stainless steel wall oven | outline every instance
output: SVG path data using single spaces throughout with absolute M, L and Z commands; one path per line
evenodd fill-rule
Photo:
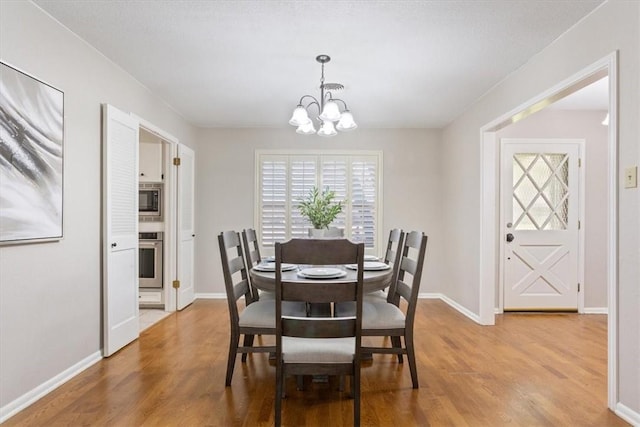
M 163 232 L 141 232 L 139 235 L 139 288 L 163 288 Z

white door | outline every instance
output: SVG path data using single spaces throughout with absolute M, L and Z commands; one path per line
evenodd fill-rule
M 177 174 L 177 205 L 178 235 L 177 240 L 178 244 L 177 253 L 178 257 L 177 272 L 179 283 L 177 290 L 177 309 L 180 310 L 192 303 L 195 297 L 193 276 L 194 266 L 194 240 L 195 236 L 194 221 L 194 151 L 182 144 L 178 144 L 178 157 L 180 161 Z
M 502 225 L 504 310 L 576 310 L 578 306 L 579 209 L 580 177 L 579 169 L 581 142 L 575 140 L 523 139 L 502 139 Z
M 103 292 L 103 353 L 105 357 L 111 355 L 139 336 L 138 309 L 138 145 L 138 121 L 127 114 L 120 111 L 109 105 L 103 105 L 103 112 Z

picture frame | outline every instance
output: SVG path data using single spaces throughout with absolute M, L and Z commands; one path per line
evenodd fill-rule
M 0 60 L 0 245 L 61 240 L 63 235 L 64 141 L 64 92 Z

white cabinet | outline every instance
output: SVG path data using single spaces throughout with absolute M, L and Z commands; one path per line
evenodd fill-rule
M 139 144 L 139 182 L 163 182 L 163 144 L 159 142 L 147 142 L 141 140 Z

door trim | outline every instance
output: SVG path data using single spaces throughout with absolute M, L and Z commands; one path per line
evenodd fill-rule
M 581 225 L 578 231 L 578 245 L 577 249 L 578 263 L 577 279 L 580 287 L 578 292 L 577 307 L 578 313 L 584 314 L 584 293 L 585 285 L 584 281 L 585 229 L 585 206 L 586 150 L 585 139 L 559 138 L 502 138 L 497 142 L 500 149 L 498 154 L 500 159 L 498 166 L 499 171 L 498 186 L 499 220 L 497 230 L 498 235 L 502 237 L 502 226 L 505 222 L 505 218 L 504 203 L 502 191 L 502 157 L 505 141 L 512 143 L 519 140 L 542 144 L 565 143 L 574 144 L 578 145 L 579 157 L 582 164 L 579 168 L 578 172 L 579 176 L 578 195 L 579 199 L 578 204 L 578 220 Z M 504 238 L 499 238 L 499 243 L 500 247 L 499 251 L 498 290 L 498 306 L 494 313 L 504 313 L 504 294 L 505 242 Z
M 175 245 L 177 238 L 176 213 L 173 205 L 164 215 L 165 231 L 163 244 L 164 248 L 164 258 L 166 262 L 164 266 L 164 278 L 163 289 L 164 311 L 171 312 L 176 311 L 176 297 L 174 289 L 170 284 L 177 276 L 177 266 L 176 261 L 177 255 Z M 164 152 L 165 156 L 165 165 L 164 194 L 165 200 L 169 200 L 175 205 L 177 190 L 175 169 L 169 165 L 171 159 L 177 156 L 177 148 L 179 141 L 177 138 L 152 123 L 133 113 L 129 114 L 138 120 L 140 128 L 155 135 L 163 140 L 167 145 Z
M 497 278 L 497 269 L 496 258 L 499 254 L 497 227 L 497 186 L 498 180 L 496 131 L 537 111 L 555 100 L 575 91 L 600 78 L 605 75 L 609 75 L 609 109 L 610 123 L 608 131 L 608 186 L 607 247 L 608 331 L 608 407 L 615 412 L 618 401 L 617 360 L 618 349 L 617 330 L 617 300 L 618 296 L 617 271 L 618 250 L 617 252 L 618 229 L 616 220 L 618 208 L 617 184 L 619 171 L 617 163 L 618 125 L 617 112 L 618 74 L 617 70 L 618 54 L 617 50 L 608 55 L 512 110 L 480 127 L 480 214 L 479 223 L 480 229 L 479 240 L 480 261 L 479 276 L 479 313 L 480 323 L 486 325 L 495 325 L 494 307 Z

